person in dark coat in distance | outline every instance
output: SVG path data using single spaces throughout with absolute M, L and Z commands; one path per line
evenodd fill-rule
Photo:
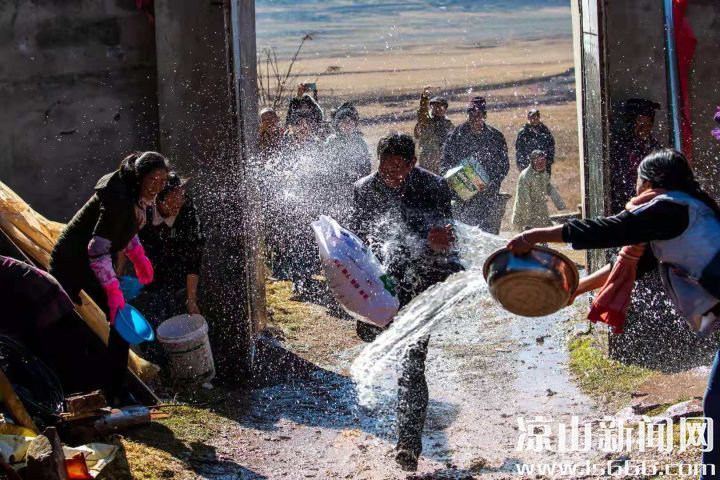
M 281 152 L 265 167 L 267 172 L 265 193 L 267 210 L 265 227 L 267 247 L 272 256 L 272 273 L 276 279 L 292 281 L 294 291 L 301 299 L 316 300 L 319 285 L 312 276 L 320 271 L 320 267 L 315 240 L 310 224 L 324 211 L 327 198 L 323 195 L 327 165 L 324 153 L 324 123 L 322 110 L 307 92 L 299 98 L 293 98 L 288 109 L 288 127 Z
M 416 296 L 433 285 L 443 281 L 452 274 L 464 270 L 453 247 L 455 239 L 452 222 L 451 203 L 452 193 L 443 178 L 416 166 L 415 146 L 412 136 L 392 131 L 379 141 L 377 151 L 380 163 L 378 171 L 358 181 L 355 186 L 352 230 L 369 245 L 387 267 L 387 271 L 396 283 L 401 305 L 406 305 Z M 402 363 L 402 373 L 398 382 L 398 400 L 397 404 L 398 436 L 396 460 L 403 470 L 413 471 L 417 469 L 418 458 L 422 451 L 422 437 L 428 402 L 428 391 L 425 376 L 425 365 L 429 336 L 424 336 L 405 350 Z M 358 334 L 364 341 L 371 341 L 380 331 L 363 322 L 358 322 Z M 412 254 L 413 244 L 422 246 L 418 257 Z M 400 244 L 394 249 L 383 248 L 388 242 Z M 400 229 L 393 231 L 393 225 L 401 225 Z
M 612 188 L 611 207 L 614 213 L 622 211 L 625 205 L 634 195 L 638 167 L 643 158 L 654 151 L 662 149 L 662 145 L 653 135 L 655 116 L 656 110 L 660 108 L 659 104 L 650 100 L 638 98 L 631 98 L 625 103 L 623 113 L 624 127 L 617 137 L 611 144 L 611 184 Z
M 335 110 L 332 120 L 334 133 L 325 141 L 326 170 L 320 174 L 325 177 L 325 182 L 321 186 L 327 193 L 327 203 L 326 214 L 332 217 L 341 224 L 345 224 L 349 217 L 352 205 L 353 183 L 371 173 L 371 156 L 366 142 L 358 127 L 360 116 L 352 103 L 346 102 Z
M 421 95 L 420 104 L 417 114 L 417 122 L 414 129 L 414 136 L 418 142 L 418 160 L 420 166 L 439 175 L 442 158 L 442 149 L 448 135 L 454 128 L 453 124 L 446 116 L 449 102 L 443 97 L 437 96 L 430 98 L 431 86 L 426 86 Z
M 467 201 L 457 200 L 455 204 L 455 218 L 469 225 L 476 226 L 490 233 L 499 234 L 500 223 L 504 213 L 505 204 L 500 197 L 500 187 L 510 168 L 506 141 L 502 133 L 486 123 L 487 111 L 485 97 L 476 96 L 471 99 L 467 107 L 468 120 L 453 130 L 445 142 L 441 171 L 444 175 L 449 170 L 458 166 L 478 164 L 487 173 L 488 183 L 485 189 Z
M 105 313 L 110 323 L 114 324 L 116 313 L 126 305 L 113 265 L 112 256 L 124 251 L 133 265 L 141 283 L 148 284 L 153 280 L 153 267 L 145 252 L 137 234 L 147 223 L 147 212 L 153 208 L 157 194 L 164 188 L 170 165 L 165 157 L 155 152 L 144 152 L 130 155 L 123 160 L 119 169 L 102 177 L 95 186 L 95 193 L 64 228 L 51 254 L 49 273 L 55 277 L 76 304 L 80 304 L 80 290 L 85 291 Z M 112 404 L 119 405 L 134 402 L 126 388 L 129 344 L 111 327 L 108 347 L 111 358 L 107 377 L 106 394 Z
M 519 132 L 516 141 L 516 163 L 519 171 L 525 170 L 531 163 L 530 155 L 534 150 L 539 150 L 545 152 L 546 162 L 546 170 L 550 176 L 555 157 L 555 141 L 552 133 L 548 127 L 541 120 L 541 115 L 538 109 L 534 108 L 528 111 L 527 122 Z

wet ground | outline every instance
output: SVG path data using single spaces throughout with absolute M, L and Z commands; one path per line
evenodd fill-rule
M 567 326 L 550 319 L 538 321 L 476 316 L 470 323 L 463 319 L 438 326 L 431 341 L 427 369 L 431 398 L 424 440 L 424 451 L 416 478 L 525 478 L 516 474 L 516 464 L 537 461 L 550 462 L 559 457 L 550 452 L 515 451 L 519 437 L 517 416 L 531 419 L 537 415 L 552 417 L 552 421 L 568 421 L 571 414 L 589 417 L 594 413 L 592 405 L 571 382 L 565 365 L 564 332 Z M 344 478 L 377 479 L 414 478 L 396 466 L 393 456 L 394 434 L 392 410 L 368 412 L 358 406 L 351 379 L 329 369 L 308 370 L 308 379 L 258 389 L 247 393 L 236 392 L 227 400 L 219 412 L 235 421 L 222 423 L 203 447 L 210 455 L 195 452 L 191 462 L 196 475 L 206 479 L 302 478 Z M 338 353 L 337 369 L 342 371 L 363 346 Z

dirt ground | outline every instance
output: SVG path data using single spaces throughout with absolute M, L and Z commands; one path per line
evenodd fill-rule
M 567 326 L 550 320 L 540 323 L 511 321 L 508 317 L 478 316 L 475 309 L 460 312 L 457 323 L 440 327 L 433 335 L 427 368 L 431 399 L 424 441 L 424 452 L 417 474 L 407 474 L 396 467 L 393 457 L 394 428 L 384 420 L 388 412 L 366 412 L 358 406 L 347 367 L 363 346 L 354 333 L 354 322 L 332 316 L 322 307 L 293 300 L 288 283 L 272 283 L 269 296 L 275 337 L 284 337 L 283 341 L 269 340 L 279 350 L 274 355 L 276 364 L 268 384 L 236 390 L 220 388 L 192 393 L 181 400 L 203 403 L 201 407 L 177 407 L 165 409 L 173 416 L 129 433 L 124 443 L 135 478 L 212 479 L 301 478 L 519 478 L 512 473 L 517 463 L 540 458 L 537 454 L 513 451 L 518 440 L 516 416 L 547 414 L 565 417 L 571 414 L 591 414 L 592 403 L 569 381 L 564 344 Z

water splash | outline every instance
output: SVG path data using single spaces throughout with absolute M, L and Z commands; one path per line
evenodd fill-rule
M 482 267 L 485 260 L 492 252 L 506 244 L 506 240 L 463 224 L 458 224 L 456 231 L 461 258 L 467 270 L 449 277 L 446 281 L 436 285 L 421 294 L 401 311 L 391 327 L 366 348 L 353 363 L 350 370 L 356 384 L 358 401 L 365 408 L 374 409 L 391 404 L 396 391 L 399 366 L 405 349 L 427 334 L 432 333 L 438 323 L 452 320 L 460 311 L 480 305 L 490 305 L 489 294 L 482 272 Z

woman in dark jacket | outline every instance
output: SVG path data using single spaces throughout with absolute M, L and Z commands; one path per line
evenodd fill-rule
M 66 226 L 52 252 L 49 272 L 57 279 L 74 302 L 80 304 L 80 291 L 84 290 L 106 314 L 110 324 L 114 324 L 116 313 L 126 305 L 113 267 L 112 256 L 124 250 L 128 258 L 132 261 L 141 283 L 146 284 L 152 281 L 153 269 L 137 236 L 140 229 L 145 225 L 147 208 L 154 205 L 155 197 L 163 189 L 170 166 L 168 160 L 159 153 L 145 152 L 130 155 L 123 160 L 118 170 L 102 177 L 95 186 L 95 193 Z M 111 327 L 108 348 L 111 363 L 107 381 L 106 393 L 115 404 L 125 395 L 126 372 L 129 344 Z
M 609 265 L 581 280 L 576 296 L 601 287 L 600 292 L 595 296 L 588 318 L 593 321 L 601 321 L 609 324 L 615 333 L 621 333 L 637 273 L 642 274 L 658 266 L 664 287 L 676 310 L 686 321 L 692 330 L 701 336 L 708 335 L 720 326 L 720 214 L 720 207 L 698 185 L 686 159 L 681 153 L 666 148 L 646 156 L 638 168 L 637 196 L 628 203 L 626 211 L 611 217 L 592 220 L 572 220 L 565 225 L 529 230 L 511 240 L 508 246 L 516 255 L 526 254 L 534 244 L 546 242 L 570 242 L 574 248 L 604 248 L 623 247 L 614 265 Z M 720 351 L 715 358 L 704 400 L 705 417 L 713 419 L 712 432 L 715 439 L 720 438 Z M 720 448 L 704 453 L 702 464 L 720 466 Z

